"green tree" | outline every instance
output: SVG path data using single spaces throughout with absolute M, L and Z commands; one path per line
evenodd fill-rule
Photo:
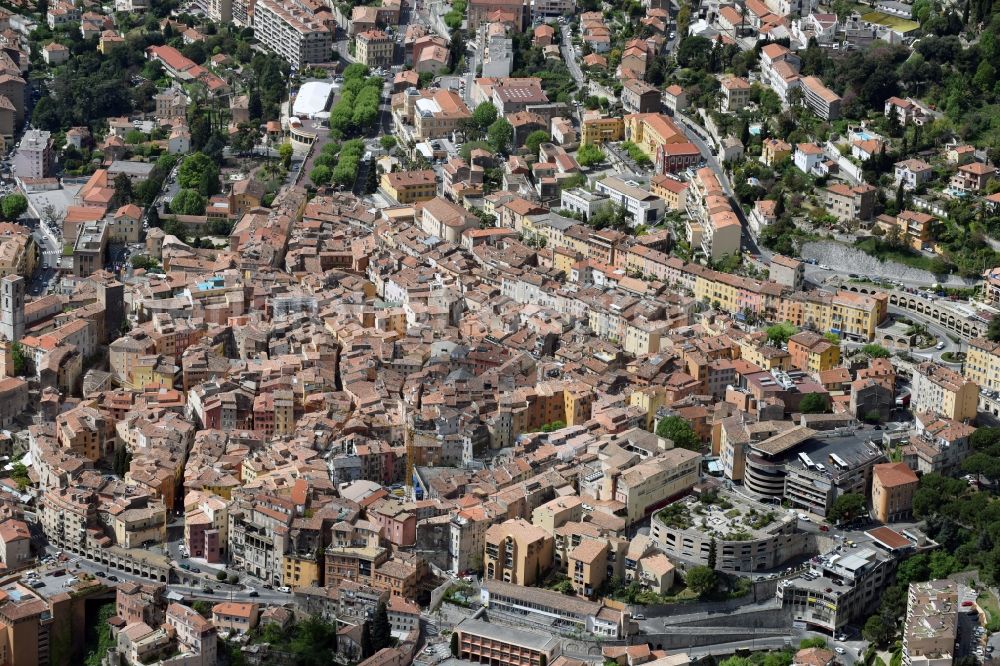
M 170 202 L 171 211 L 180 215 L 203 215 L 207 202 L 205 197 L 195 189 L 182 189 L 178 193 Z
M 499 118 L 489 126 L 487 133 L 487 138 L 494 151 L 503 155 L 509 154 L 513 144 L 514 134 L 513 126 L 504 118 Z
M 786 345 L 789 339 L 799 331 L 795 326 L 788 322 L 783 322 L 766 328 L 766 332 L 769 342 L 776 345 Z
M 217 572 L 215 576 L 217 581 L 225 581 L 227 577 L 227 574 L 223 570 L 222 572 L 221 570 Z
M 239 123 L 237 131 L 232 137 L 231 142 L 231 147 L 233 151 L 240 155 L 244 155 L 253 152 L 261 136 L 258 126 L 247 123 Z
M 331 182 L 332 172 L 330 168 L 324 165 L 320 165 L 313 168 L 310 172 L 309 176 L 312 183 L 318 187 L 327 185 Z
M 219 168 L 209 156 L 202 152 L 196 152 L 185 159 L 178 171 L 178 183 L 182 188 L 198 190 L 204 196 L 210 196 L 219 192 Z
M 887 349 L 878 344 L 870 343 L 872 344 L 867 344 L 861 347 L 861 352 L 870 357 L 871 358 L 888 358 L 891 356 L 891 352 Z
M 866 622 L 862 630 L 862 636 L 867 640 L 881 647 L 885 646 L 890 642 L 894 635 L 894 631 L 892 626 L 887 624 L 880 615 L 872 615 Z
M 713 570 L 717 569 L 717 542 L 715 537 L 713 536 L 711 540 L 709 545 L 709 549 L 707 559 L 707 566 Z
M 290 168 L 293 154 L 293 148 L 291 144 L 287 142 L 280 144 L 278 149 L 279 155 L 283 168 L 287 170 Z
M 540 144 L 550 142 L 551 140 L 549 133 L 544 130 L 536 130 L 528 135 L 525 140 L 525 146 L 531 154 L 537 156 L 539 153 Z
M 395 136 L 389 135 L 383 135 L 380 139 L 380 144 L 384 150 L 389 151 L 397 145 L 397 140 Z
M 846 493 L 837 497 L 832 504 L 830 509 L 827 514 L 828 519 L 836 523 L 848 521 L 863 515 L 867 508 L 866 498 L 863 494 L 855 493 Z
M 703 596 L 713 591 L 717 584 L 717 576 L 714 570 L 706 566 L 696 566 L 688 570 L 685 576 L 685 584 L 691 591 L 701 596 Z
M 472 119 L 477 127 L 483 132 L 487 131 L 490 126 L 498 119 L 498 115 L 496 107 L 491 102 L 481 102 L 472 113 Z
M 673 441 L 675 446 L 681 448 L 693 451 L 700 451 L 702 446 L 700 441 L 689 422 L 679 416 L 667 416 L 660 420 L 656 428 L 656 432 L 657 436 L 669 439 Z
M 3 197 L 0 201 L 0 212 L 5 220 L 16 220 L 28 210 L 28 202 L 25 196 L 19 193 L 15 193 Z
M 23 347 L 19 341 L 14 341 L 12 344 L 11 352 L 14 368 L 13 368 L 15 376 L 25 376 L 28 369 L 28 357 Z
M 17 483 L 19 490 L 23 491 L 31 483 L 27 468 L 23 463 L 19 461 L 13 464 L 11 474 L 11 478 Z
M 587 168 L 600 163 L 606 159 L 606 155 L 597 145 L 591 144 L 586 144 L 581 146 L 577 154 L 577 162 L 582 166 Z
M 828 395 L 824 393 L 811 393 L 804 396 L 800 402 L 799 407 L 800 412 L 806 414 L 819 414 L 829 412 L 830 403 Z
M 450 638 L 450 650 L 453 657 L 457 658 L 459 655 L 459 643 L 458 634 L 455 632 L 453 632 Z
M 826 648 L 826 639 L 819 637 L 813 637 L 804 639 L 800 642 L 799 649 L 820 648 Z
M 212 613 L 212 604 L 205 600 L 195 600 L 192 605 L 192 609 L 199 613 L 201 615 L 206 618 L 210 618 Z
M 84 666 L 101 666 L 109 650 L 115 648 L 115 641 L 111 635 L 111 627 L 108 621 L 115 615 L 115 603 L 111 601 L 102 605 L 98 611 L 96 621 L 91 625 L 87 626 L 84 644 L 93 647 L 87 654 L 84 660 Z M 57 626 L 62 623 L 56 623 Z

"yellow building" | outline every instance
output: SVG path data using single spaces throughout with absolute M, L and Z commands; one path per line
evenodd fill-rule
M 867 295 L 844 290 L 837 293 L 832 299 L 830 313 L 830 326 L 829 330 L 842 336 L 863 341 L 869 341 L 874 339 L 877 326 L 887 317 L 888 295 L 884 293 Z
M 609 545 L 606 541 L 597 539 L 586 539 L 569 553 L 567 565 L 567 574 L 577 595 L 593 598 L 601 588 L 607 578 L 607 568 Z
M 320 585 L 321 565 L 312 554 L 306 555 L 286 554 L 283 559 L 283 575 L 282 579 L 283 585 L 290 587 L 314 587 Z
M 553 247 L 553 266 L 558 270 L 563 272 L 569 276 L 572 270 L 572 266 L 582 259 L 582 255 L 574 250 L 566 247 Z
M 776 166 L 792 155 L 792 147 L 786 142 L 776 138 L 765 139 L 762 148 L 762 160 L 764 164 L 770 167 Z
M 915 366 L 912 371 L 911 390 L 911 409 L 915 412 L 925 412 L 935 414 L 957 421 L 962 421 L 976 419 L 979 394 L 979 387 L 976 383 L 965 378 L 955 371 L 943 365 L 928 361 Z
M 878 464 L 874 466 L 872 480 L 872 504 L 874 513 L 877 519 L 884 523 L 911 518 L 913 497 L 919 485 L 919 478 L 904 462 Z
M 112 514 L 112 522 L 115 533 L 116 544 L 124 548 L 137 548 L 142 547 L 149 542 L 162 543 L 166 540 L 166 509 L 162 501 L 157 500 L 148 503 L 144 506 L 123 508 L 114 507 Z
M 382 174 L 380 183 L 382 188 L 399 203 L 408 204 L 430 200 L 437 196 L 437 185 L 435 172 L 431 169 L 416 171 L 400 171 Z
M 517 518 L 489 527 L 486 532 L 484 556 L 484 566 L 486 580 L 498 580 L 523 586 L 533 586 L 551 566 L 554 553 L 554 538 L 541 528 L 535 526 L 523 519 Z
M 355 60 L 369 67 L 388 67 L 392 65 L 395 44 L 394 40 L 381 30 L 368 30 L 355 36 Z
M 640 114 L 631 114 L 624 117 L 624 125 L 625 139 L 634 143 L 651 159 L 655 159 L 659 147 L 666 144 L 681 143 L 687 143 L 687 138 L 683 131 L 667 116 L 657 113 L 644 113 Z
M 742 359 L 769 371 L 775 369 L 785 371 L 792 369 L 792 357 L 789 352 L 768 342 L 764 333 L 742 337 L 736 341 L 740 349 L 740 355 Z
M 582 519 L 583 511 L 582 507 L 583 501 L 579 496 L 574 495 L 565 497 L 558 497 L 534 509 L 532 513 L 532 524 L 550 534 L 554 534 L 557 528 L 568 522 L 576 522 Z
M 836 367 L 841 362 L 840 346 L 831 342 L 821 335 L 810 332 L 800 332 L 790 337 L 786 346 L 791 357 L 791 365 L 805 372 L 815 374 Z
M 666 406 L 667 394 L 665 387 L 659 386 L 647 386 L 634 390 L 629 396 L 629 405 L 638 407 L 646 412 L 646 418 L 644 428 L 652 433 L 655 423 L 655 416 L 660 408 Z
M 1000 343 L 995 343 L 983 338 L 976 338 L 969 341 L 964 371 L 965 378 L 986 389 L 993 390 L 1000 390 Z
M 140 389 L 151 388 L 173 388 L 179 368 L 173 363 L 173 359 L 159 355 L 147 355 L 137 358 L 131 369 L 130 375 L 132 388 Z
M 607 118 L 595 116 L 593 117 L 585 117 L 581 124 L 581 145 L 595 144 L 600 145 L 608 141 L 621 141 L 624 136 L 624 120 L 620 117 Z
M 664 174 L 653 177 L 650 182 L 650 192 L 664 200 L 667 206 L 671 210 L 680 210 L 685 207 L 686 194 L 689 187 L 688 183 L 683 181 L 678 180 L 668 175 Z

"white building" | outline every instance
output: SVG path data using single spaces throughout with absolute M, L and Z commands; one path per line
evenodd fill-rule
M 42 130 L 30 129 L 23 136 L 21 144 L 13 161 L 13 172 L 19 178 L 44 178 L 50 175 L 52 163 L 52 141 L 50 132 Z
M 655 225 L 661 220 L 665 213 L 665 202 L 659 197 L 646 190 L 636 181 L 631 179 L 627 180 L 617 177 L 609 177 L 597 182 L 596 191 L 609 197 L 611 201 L 622 206 L 631 226 L 636 227 L 640 225 Z
M 273 0 L 260 0 L 256 3 L 253 15 L 254 36 L 266 46 L 277 53 L 296 68 L 300 68 L 305 64 L 331 61 L 332 53 L 332 37 L 330 29 L 316 18 L 310 10 L 293 2 L 280 3 Z

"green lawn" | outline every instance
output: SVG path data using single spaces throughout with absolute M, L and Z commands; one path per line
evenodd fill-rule
M 917 30 L 920 26 L 917 22 L 899 17 L 895 17 L 878 11 L 872 11 L 862 15 L 862 18 L 866 21 L 891 28 L 899 31 L 905 33 Z
M 977 596 L 977 602 L 981 608 L 983 608 L 988 616 L 988 623 L 987 628 L 991 631 L 995 631 L 1000 630 L 1000 606 L 998 606 L 997 601 L 989 591 L 985 591 Z

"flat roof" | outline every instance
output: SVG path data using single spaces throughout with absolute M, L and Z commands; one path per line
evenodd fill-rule
M 504 626 L 473 619 L 466 619 L 459 624 L 456 630 L 492 639 L 498 641 L 542 652 L 548 652 L 560 646 L 560 640 L 552 636 Z
M 321 81 L 309 81 L 301 86 L 295 98 L 293 106 L 293 115 L 313 118 L 316 114 L 327 110 L 333 89 L 333 84 Z

